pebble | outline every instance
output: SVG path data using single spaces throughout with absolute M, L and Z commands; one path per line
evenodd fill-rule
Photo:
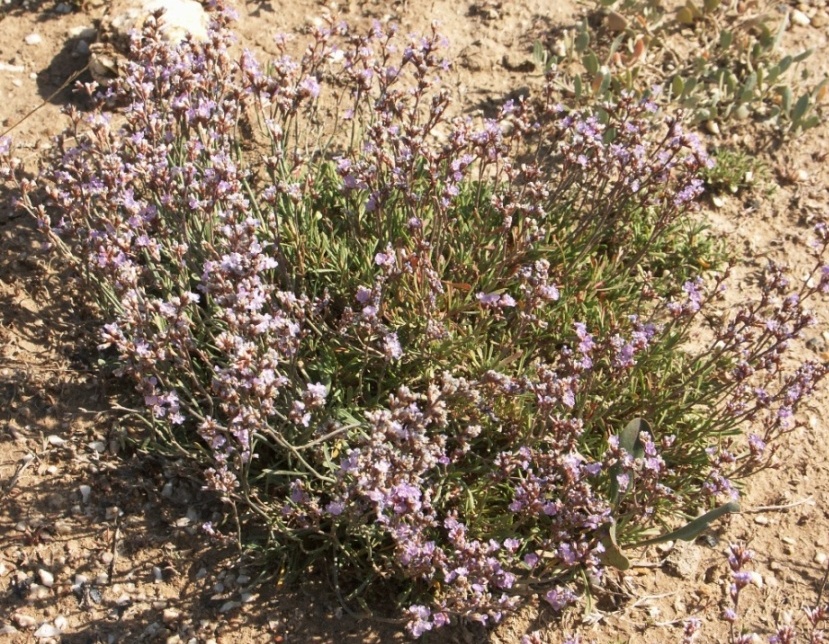
M 50 597 L 50 592 L 48 588 L 40 584 L 32 583 L 29 589 L 28 598 L 36 600 L 41 599 L 45 599 Z
M 791 12 L 790 17 L 791 22 L 799 26 L 809 26 L 811 22 L 810 18 L 806 14 L 799 10 L 796 9 Z
M 163 610 L 162 617 L 163 622 L 167 624 L 171 624 L 179 619 L 180 614 L 178 610 L 173 608 L 168 608 Z
M 790 545 L 794 545 L 796 544 L 796 540 L 790 537 L 786 536 L 781 538 L 781 541 L 786 544 Z
M 48 623 L 44 623 L 34 632 L 34 637 L 43 639 L 44 638 L 51 638 L 56 637 L 60 635 L 60 631 L 57 627 L 53 625 Z
M 46 439 L 50 445 L 58 447 L 64 445 L 66 442 L 66 440 L 56 435 L 51 435 Z
M 11 619 L 17 627 L 24 629 L 33 627 L 37 622 L 35 618 L 25 614 L 13 614 Z
M 811 19 L 811 25 L 816 28 L 822 28 L 826 26 L 829 21 L 829 17 L 824 13 L 818 11 Z
M 89 43 L 85 40 L 82 39 L 77 42 L 73 51 L 80 56 L 84 56 L 89 54 L 90 50 Z
M 769 565 L 770 570 L 774 571 L 776 572 L 781 570 L 782 569 L 781 565 L 777 562 L 775 561 L 771 561 Z
M 38 569 L 38 576 L 42 585 L 50 589 L 54 584 L 54 577 L 52 573 L 44 569 Z
M 158 583 L 162 582 L 163 578 L 163 573 L 160 567 L 156 566 L 153 566 L 152 571 L 154 579 L 154 583 Z
M 88 444 L 88 446 L 90 449 L 98 453 L 103 453 L 106 449 L 106 443 L 103 441 L 93 441 Z
M 24 37 L 24 42 L 29 45 L 39 45 L 42 41 L 42 36 L 36 33 L 32 33 Z
M 0 629 L 0 635 L 14 635 L 20 632 L 15 627 L 10 624 L 4 624 Z
M 227 601 L 220 607 L 219 612 L 221 613 L 225 613 L 235 609 L 241 606 L 241 603 L 237 601 Z
M 105 515 L 105 520 L 109 521 L 113 520 L 118 517 L 120 513 L 120 509 L 116 506 L 111 506 L 106 508 Z
M 55 625 L 58 629 L 62 630 L 68 625 L 68 621 L 65 616 L 60 615 L 53 620 Z
M 80 485 L 79 490 L 83 502 L 86 503 L 88 502 L 91 492 L 91 487 L 88 485 Z
M 54 10 L 59 14 L 68 14 L 72 12 L 72 6 L 64 2 L 60 2 L 62 3 L 58 3 Z
M 757 515 L 759 516 L 755 517 L 754 522 L 759 525 L 768 525 L 770 520 L 766 517 L 762 515 Z
M 96 39 L 97 32 L 95 28 L 91 26 L 77 26 L 68 30 L 67 34 L 69 38 L 80 38 L 89 41 Z

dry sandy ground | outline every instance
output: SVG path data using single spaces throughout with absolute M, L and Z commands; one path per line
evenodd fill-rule
M 404 640 L 395 627 L 344 615 L 322 579 L 290 592 L 272 585 L 251 586 L 250 574 L 233 550 L 210 542 L 195 529 L 215 508 L 189 473 L 175 465 L 122 452 L 124 429 L 118 424 L 106 382 L 95 375 L 95 351 L 88 338 L 95 321 L 87 319 L 75 279 L 50 261 L 31 222 L 7 208 L 0 210 L 0 629 L 0 640 L 28 642 L 41 635 L 63 642 L 387 642 Z M 743 501 L 744 512 L 721 525 L 710 545 L 697 543 L 670 554 L 651 549 L 636 554 L 633 571 L 612 577 L 612 589 L 582 624 L 583 614 L 568 615 L 563 623 L 536 602 L 489 634 L 473 629 L 444 630 L 430 641 L 517 643 L 524 633 L 540 629 L 547 642 L 561 642 L 564 628 L 577 628 L 595 642 L 679 642 L 681 617 L 692 614 L 703 618 L 706 634 L 701 641 L 726 641 L 719 619 L 728 575 L 722 548 L 732 540 L 748 541 L 759 557 L 755 567 L 764 578 L 763 587 L 745 590 L 746 625 L 764 634 L 789 610 L 802 621 L 802 606 L 814 602 L 823 581 L 829 544 L 829 442 L 826 438 L 827 395 L 821 395 L 807 412 L 810 423 L 788 439 L 780 453 L 781 467 L 750 480 Z M 473 4 L 467 0 L 353 1 L 341 3 L 337 12 L 353 22 L 394 19 L 406 30 L 422 30 L 436 18 L 460 64 L 453 71 L 458 103 L 470 109 L 486 108 L 518 88 L 540 82 L 538 74 L 513 71 L 529 61 L 532 42 L 557 27 L 572 25 L 586 8 L 571 0 L 521 0 Z M 6 2 L 0 28 L 0 130 L 15 124 L 33 108 L 47 101 L 13 131 L 30 163 L 62 125 L 58 107 L 69 97 L 66 89 L 51 97 L 71 74 L 86 64 L 71 30 L 92 25 L 103 9 L 90 0 L 80 9 L 47 0 Z M 704 213 L 744 256 L 739 274 L 747 276 L 768 257 L 798 266 L 806 260 L 807 222 L 827 212 L 828 124 L 788 145 L 756 151 L 768 163 L 776 190 L 769 198 L 739 195 Z M 319 15 L 325 6 L 312 0 L 237 0 L 240 42 L 264 54 L 273 53 L 272 35 L 300 29 L 309 16 Z M 786 34 L 783 46 L 797 52 L 806 45 L 817 48 L 809 63 L 819 73 L 827 71 L 829 22 L 820 1 L 807 8 L 823 17 Z M 809 332 L 815 349 L 823 351 L 822 332 L 829 330 L 829 302 L 818 303 L 820 324 Z M 751 132 L 742 131 L 734 142 L 727 132 L 705 143 L 756 145 Z

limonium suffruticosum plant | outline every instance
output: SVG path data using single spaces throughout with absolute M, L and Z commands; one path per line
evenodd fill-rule
M 796 425 L 793 413 L 826 372 L 820 364 L 785 365 L 789 342 L 812 320 L 803 301 L 829 284 L 817 258 L 814 280 L 795 290 L 774 264 L 764 270 L 757 297 L 724 316 L 707 315 L 722 296 L 727 271 L 712 272 L 722 254 L 688 214 L 702 188 L 698 173 L 709 162 L 699 143 L 651 105 L 628 96 L 581 113 L 557 105 L 551 88 L 531 103 L 508 103 L 493 121 L 450 116 L 440 36 L 403 37 L 379 25 L 364 35 L 336 23 L 313 29 L 303 57 L 281 56 L 262 69 L 248 52 L 232 58 L 225 16 L 219 13 L 209 43 L 161 44 L 152 20 L 133 42 L 133 61 L 86 115 L 68 108 L 70 123 L 35 180 L 27 179 L 5 145 L 5 172 L 17 178 L 22 203 L 95 286 L 106 322 L 100 342 L 139 391 L 158 445 L 202 464 L 206 484 L 237 510 L 241 539 L 269 549 L 286 575 L 316 565 L 329 571 L 347 603 L 366 597 L 380 583 L 391 584 L 413 635 L 437 628 L 456 615 L 489 624 L 536 592 L 558 609 L 575 599 L 576 584 L 601 582 L 611 524 L 617 546 L 639 542 L 735 492 L 732 482 L 765 465 L 775 439 Z M 647 419 L 633 449 L 625 448 L 619 431 L 634 417 Z M 749 419 L 754 433 L 744 442 L 739 431 Z M 829 242 L 821 227 L 816 257 Z

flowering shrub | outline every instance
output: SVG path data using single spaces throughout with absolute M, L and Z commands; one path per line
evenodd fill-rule
M 243 539 L 253 539 L 265 525 L 268 546 L 287 575 L 320 563 L 351 599 L 382 582 L 393 590 L 414 636 L 445 625 L 454 616 L 490 623 L 536 592 L 558 609 L 573 601 L 578 580 L 602 581 L 609 529 L 622 547 L 736 490 L 732 482 L 766 464 L 774 439 L 795 426 L 794 411 L 826 372 L 818 363 L 786 367 L 783 358 L 790 341 L 811 321 L 803 300 L 829 283 L 825 272 L 796 292 L 774 264 L 763 273 L 761 296 L 716 319 L 708 313 L 722 296 L 726 274 L 709 272 L 721 255 L 688 213 L 703 185 L 698 172 L 709 163 L 702 147 L 678 123 L 629 95 L 586 112 L 569 111 L 555 101 L 552 85 L 533 103 L 507 103 L 494 121 L 449 116 L 450 92 L 440 84 L 446 62 L 438 34 L 406 38 L 378 27 L 363 35 L 335 23 L 315 29 L 301 59 L 283 55 L 263 70 L 248 52 L 233 61 L 225 15 L 219 13 L 209 42 L 164 46 L 153 22 L 133 44 L 134 61 L 87 115 L 68 109 L 70 122 L 36 180 L 26 179 L 6 146 L 5 171 L 18 179 L 21 201 L 95 285 L 105 316 L 101 344 L 138 388 L 158 444 L 203 464 L 205 483 L 237 509 Z M 635 416 L 649 419 L 631 451 L 619 431 Z M 738 431 L 750 419 L 755 432 L 744 446 Z M 818 254 L 829 241 L 821 228 Z

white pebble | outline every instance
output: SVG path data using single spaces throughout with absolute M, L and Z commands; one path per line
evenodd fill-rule
M 47 439 L 48 443 L 53 446 L 61 446 L 65 444 L 66 440 L 59 436 L 55 435 L 50 435 Z M 35 76 L 36 79 L 36 73 Z
M 769 523 L 769 519 L 762 515 L 758 515 L 760 516 L 755 517 L 754 522 L 759 525 L 766 525 Z
M 68 621 L 65 616 L 60 615 L 54 619 L 54 624 L 58 629 L 62 630 L 68 625 Z
M 817 552 L 814 558 L 814 562 L 818 564 L 818 565 L 822 565 L 826 564 L 826 563 L 829 558 L 826 553 L 822 552 Z
M 89 448 L 98 453 L 103 453 L 106 449 L 106 443 L 103 441 L 93 441 L 88 444 Z
M 790 16 L 791 22 L 799 26 L 809 26 L 811 22 L 810 18 L 806 14 L 799 10 L 796 9 L 792 11 Z
M 228 601 L 221 606 L 219 610 L 220 613 L 225 613 L 235 609 L 241 606 L 241 603 L 237 601 Z
M 60 633 L 60 630 L 53 625 L 48 623 L 44 623 L 35 631 L 34 636 L 41 639 L 57 637 Z
M 23 629 L 32 627 L 38 622 L 34 617 L 24 614 L 18 613 L 13 615 L 12 616 L 12 620 L 18 627 Z
M 25 43 L 29 45 L 37 45 L 42 42 L 42 38 L 38 33 L 34 33 L 27 35 L 24 39 Z
M 38 576 L 42 585 L 50 589 L 54 584 L 54 577 L 52 573 L 44 569 L 38 569 Z
M 86 503 L 88 502 L 91 492 L 91 487 L 87 485 L 80 485 L 79 489 L 83 502 Z

